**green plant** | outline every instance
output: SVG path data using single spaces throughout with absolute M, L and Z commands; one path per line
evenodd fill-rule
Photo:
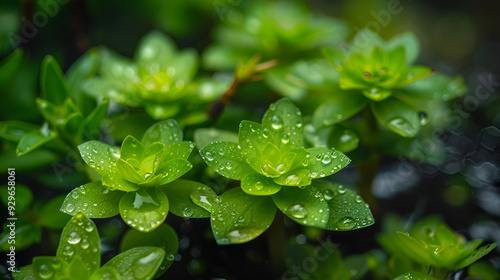
M 165 250 L 159 247 L 149 246 L 143 246 L 131 248 L 116 256 L 101 267 L 100 239 L 95 224 L 83 214 L 79 212 L 73 216 L 73 217 L 64 228 L 60 238 L 58 249 L 55 257 L 43 256 L 33 258 L 33 264 L 21 268 L 13 272 L 14 279 L 34 279 L 39 280 L 54 279 L 79 279 L 84 280 L 89 279 L 93 280 L 104 279 L 152 279 L 160 268 L 166 255 Z

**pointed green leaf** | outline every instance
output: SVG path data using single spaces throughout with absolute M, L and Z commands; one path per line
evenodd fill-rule
M 70 95 L 69 87 L 66 81 L 63 73 L 59 65 L 53 56 L 48 55 L 43 60 L 41 69 L 40 80 L 41 94 L 42 98 L 56 105 L 61 105 Z
M 399 135 L 406 137 L 414 137 L 420 129 L 420 117 L 413 107 L 404 102 L 393 97 L 389 97 L 383 102 L 373 102 L 371 108 L 378 121 Z
M 120 158 L 126 161 L 129 159 L 134 159 L 139 163 L 142 161 L 145 148 L 145 146 L 138 140 L 134 137 L 130 135 L 126 137 L 122 143 L 121 148 Z
M 33 264 L 30 265 L 25 266 L 21 267 L 18 271 L 17 269 L 12 272 L 12 276 L 14 280 L 36 280 L 33 268 Z
M 132 192 L 127 192 L 121 199 L 119 205 L 120 214 L 125 222 L 130 226 L 142 232 L 148 232 L 153 230 L 163 223 L 167 215 L 169 208 L 169 202 L 164 192 L 156 188 L 147 188 Z
M 68 223 L 64 228 L 61 234 L 60 240 L 56 256 L 61 259 L 70 264 L 74 258 L 80 258 L 91 274 L 100 267 L 100 239 L 95 224 L 79 211 Z
M 406 58 L 406 64 L 411 65 L 415 62 L 418 57 L 420 50 L 420 46 L 419 41 L 417 37 L 414 33 L 410 32 L 406 32 L 397 35 L 390 39 L 386 44 L 385 50 L 390 50 L 395 48 L 399 46 L 403 46 L 405 50 Z
M 422 79 L 431 76 L 434 72 L 434 70 L 428 67 L 424 66 L 414 66 L 407 70 L 406 77 L 406 79 L 396 85 L 396 87 L 402 87 Z
M 141 247 L 135 247 L 117 255 L 104 265 L 104 267 L 110 267 L 116 269 L 123 279 L 148 280 L 153 278 L 163 262 L 165 255 L 165 251 L 161 248 L 149 246 L 143 246 Z
M 267 145 L 273 143 L 273 136 L 268 129 L 261 125 L 257 123 L 249 121 L 243 120 L 240 124 L 239 128 L 238 141 L 239 145 L 240 143 L 241 150 L 246 157 L 253 157 L 251 156 L 260 157 L 264 153 L 265 155 L 264 149 Z
M 72 259 L 69 265 L 69 279 L 74 280 L 88 280 L 91 273 L 90 273 L 88 268 L 87 267 L 80 258 L 78 256 L 73 258 Z
M 5 58 L 4 59 L 0 61 L 0 83 L 4 83 L 8 79 L 17 71 L 22 63 L 24 55 L 24 52 L 22 48 L 17 48 Z
M 60 195 L 48 201 L 44 201 L 40 208 L 41 209 L 35 209 L 36 214 L 38 218 L 38 223 L 44 227 L 50 229 L 62 229 L 67 223 L 70 219 L 72 217 L 60 211 L 61 205 L 63 205 L 63 201 L 65 200 L 65 195 Z
M 198 61 L 198 55 L 194 49 L 184 49 L 176 54 L 173 58 L 173 60 L 169 63 L 169 67 L 172 67 L 175 71 L 172 77 L 177 80 L 188 81 L 195 75 L 198 69 L 199 62 Z
M 81 113 L 77 112 L 78 113 L 73 113 L 69 115 L 66 119 L 61 125 L 61 128 L 62 126 L 64 132 L 68 137 L 73 138 L 80 137 L 81 130 L 83 122 L 83 117 Z M 64 135 L 63 132 L 59 134 Z
M 166 159 L 170 159 L 179 158 L 187 160 L 194 147 L 194 143 L 190 141 L 181 141 L 183 142 L 174 143 L 166 147 L 165 148 L 164 156 Z
M 53 125 L 56 125 L 59 120 L 61 113 L 61 108 L 48 101 L 43 99 L 37 98 L 36 101 L 37 108 L 45 120 Z
M 215 239 L 219 245 L 234 244 L 244 243 L 254 239 L 263 233 L 271 224 L 274 218 L 276 211 L 276 207 L 270 197 L 262 196 L 251 196 L 245 193 L 239 188 L 235 188 L 227 191 L 217 198 L 211 214 L 211 224 Z
M 430 262 L 431 261 L 431 257 L 425 247 L 418 241 L 414 238 L 410 236 L 405 233 L 397 231 L 397 236 L 404 246 L 410 250 L 413 253 L 408 255 L 410 258 L 418 262 L 419 263 L 426 264 Z
M 33 151 L 47 143 L 57 138 L 57 134 L 49 130 L 48 126 L 44 125 L 39 131 L 32 131 L 25 134 L 20 140 L 16 148 L 16 155 L 19 157 L 23 156 Z
M 60 211 L 70 215 L 74 215 L 79 212 L 81 212 L 89 218 L 107 218 L 115 216 L 119 213 L 118 205 L 125 192 L 119 191 L 110 191 L 99 182 L 92 182 L 85 185 L 73 189 L 66 197 L 61 207 Z
M 163 177 L 159 185 L 163 185 L 173 181 L 179 178 L 190 170 L 193 166 L 189 161 L 179 158 L 175 158 L 177 159 L 172 159 L 167 161 L 163 161 L 158 168 L 162 173 Z
M 465 259 L 454 265 L 454 269 L 460 269 L 465 267 L 475 262 L 490 252 L 497 247 L 498 243 L 493 243 L 483 246 L 476 250 L 474 252 L 471 256 Z
M 5 121 L 0 123 L 0 137 L 7 140 L 18 142 L 26 135 L 32 131 L 40 129 L 38 128 L 40 127 L 29 123 L 18 121 Z
M 116 162 L 116 168 L 121 177 L 130 182 L 136 184 L 141 183 L 145 181 L 145 177 L 138 173 L 138 169 L 137 171 L 130 163 L 126 161 L 121 158 L 118 158 Z
M 210 212 L 199 206 L 193 201 L 192 197 L 198 195 L 204 195 L 207 203 L 211 205 L 216 196 L 215 192 L 209 187 L 203 184 L 193 181 L 180 179 L 165 185 L 158 187 L 167 195 L 169 202 L 169 211 L 178 216 L 186 218 L 205 218 L 210 217 Z
M 450 77 L 440 73 L 434 73 L 433 75 L 420 80 L 400 88 L 398 88 L 396 94 L 401 99 L 411 101 L 420 101 L 424 100 L 435 101 L 448 101 L 463 95 L 463 94 L 467 92 L 467 87 L 462 76 Z
M 241 187 L 244 192 L 251 195 L 263 196 L 272 195 L 281 190 L 281 186 L 274 182 L 272 178 L 267 177 L 257 173 L 250 173 L 242 178 L 241 183 Z
M 342 92 L 334 95 L 326 102 L 321 104 L 314 113 L 313 118 L 313 123 L 315 127 L 329 126 L 345 120 L 350 118 L 359 112 L 366 104 L 366 98 L 362 95 L 357 92 Z
M 93 169 L 103 176 L 107 174 L 116 172 L 116 162 L 119 157 L 120 159 L 120 152 L 118 148 L 110 146 L 104 143 L 97 141 L 88 141 L 78 146 L 81 155 L 83 160 Z
M 200 150 L 200 154 L 208 166 L 218 173 L 225 177 L 235 180 L 241 180 L 246 174 L 254 172 L 251 166 L 247 162 L 240 148 L 238 148 L 238 144 L 231 142 L 213 142 Z
M 295 187 L 285 187 L 279 192 L 272 197 L 275 204 L 283 213 L 298 223 L 303 225 L 324 228 L 328 221 L 329 217 L 329 209 L 326 201 L 321 192 L 312 186 L 310 186 L 303 189 Z
M 92 111 L 85 119 L 83 122 L 83 135 L 84 139 L 88 140 L 98 138 L 100 132 L 100 128 L 102 123 L 106 117 L 108 109 L 108 99 L 106 98 L 98 105 Z
M 126 192 L 133 191 L 139 189 L 139 185 L 130 182 L 121 177 L 119 173 L 111 173 L 104 175 L 102 178 L 102 185 L 105 186 L 105 189 L 122 191 Z
M 311 172 L 308 170 L 304 168 L 299 168 L 288 172 L 284 174 L 279 177 L 273 178 L 274 182 L 280 185 L 287 186 L 293 186 L 302 187 L 307 186 L 311 184 Z
M 164 273 L 171 265 L 174 261 L 174 258 L 178 251 L 179 240 L 175 231 L 172 227 L 166 224 L 163 224 L 153 231 L 147 233 L 138 231 L 134 229 L 129 229 L 122 238 L 120 248 L 120 252 L 124 252 L 135 247 L 148 246 L 155 246 L 164 249 L 166 254 L 164 259 L 154 278 L 156 279 Z
M 374 219 L 367 203 L 364 202 L 362 198 L 353 191 L 340 185 L 336 185 L 314 181 L 311 186 L 313 186 L 320 191 L 328 206 L 329 210 L 329 216 L 328 221 L 324 228 L 329 230 L 342 231 L 354 230 L 366 227 L 374 224 Z
M 270 105 L 263 118 L 262 125 L 270 131 L 270 134 L 275 145 L 283 152 L 289 149 L 296 148 L 303 148 L 303 138 L 302 119 L 300 110 L 287 98 L 283 98 L 277 102 Z
M 33 260 L 33 271 L 36 279 L 53 280 L 60 279 L 64 279 L 69 276 L 69 267 L 68 263 L 61 258 L 57 257 L 41 256 L 42 257 L 35 257 Z
M 157 122 L 147 130 L 144 134 L 141 142 L 144 146 L 148 146 L 155 142 L 160 142 L 167 146 L 182 141 L 182 132 L 180 128 L 175 120 L 164 120 L 166 121 Z
M 305 166 L 311 173 L 311 179 L 322 178 L 331 175 L 337 172 L 349 164 L 351 161 L 345 154 L 339 151 L 332 149 L 330 149 L 319 147 L 307 149 L 310 155 L 309 159 L 309 163 Z
M 391 71 L 393 76 L 397 74 L 403 74 L 404 70 L 406 66 L 406 57 L 405 50 L 403 46 L 399 46 L 390 51 L 386 53 L 388 57 L 386 58 L 388 59 L 387 64 L 388 69 Z

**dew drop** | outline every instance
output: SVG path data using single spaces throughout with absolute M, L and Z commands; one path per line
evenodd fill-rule
M 231 162 L 228 161 L 227 163 L 226 161 L 225 168 L 228 170 L 232 169 L 232 165 Z
M 419 112 L 420 123 L 422 126 L 425 125 L 429 122 L 429 118 L 427 114 L 424 112 Z
M 73 199 L 78 199 L 79 195 L 80 194 L 76 191 L 73 191 L 71 196 L 72 196 Z
M 344 194 L 346 191 L 345 187 L 341 185 L 340 186 L 339 184 L 338 189 L 339 194 Z
M 81 239 L 80 235 L 76 232 L 71 232 L 67 240 L 68 243 L 73 244 L 77 244 L 79 243 Z
M 329 154 L 325 154 L 322 159 L 322 163 L 325 164 L 329 164 L 332 160 Z
M 87 249 L 89 246 L 90 245 L 87 239 L 83 239 L 81 245 L 82 249 Z
M 205 156 L 208 161 L 213 161 L 214 159 L 213 155 L 209 152 L 207 152 L 206 151 Z
M 288 135 L 284 134 L 286 135 L 283 135 L 281 139 L 282 143 L 286 144 L 289 142 L 289 138 Z
M 308 211 L 305 208 L 303 204 L 300 203 L 296 203 L 291 205 L 287 208 L 286 212 L 296 218 L 304 218 L 308 215 Z
M 276 115 L 273 115 L 271 118 L 271 127 L 276 130 L 280 130 L 283 126 L 283 122 L 280 116 Z
M 358 195 L 357 195 L 355 199 L 356 202 L 358 203 L 362 203 L 363 201 L 362 197 Z
M 188 207 L 187 207 L 183 209 L 182 213 L 184 217 L 191 217 L 193 215 L 193 211 L 192 208 Z
M 91 224 L 89 221 L 85 227 L 85 230 L 88 232 L 92 232 L 94 228 L 92 224 Z
M 343 230 L 347 230 L 352 229 L 354 228 L 356 224 L 354 219 L 350 217 L 345 217 L 341 219 L 340 219 L 338 223 L 338 227 Z
M 41 279 L 48 279 L 52 277 L 54 273 L 53 274 L 53 270 L 46 265 L 44 264 L 42 264 L 39 268 L 39 272 L 38 274 Z
M 70 204 L 67 204 L 65 208 L 66 208 L 66 211 L 70 213 L 74 211 L 75 207 L 73 204 L 69 203 Z
M 334 196 L 334 195 L 333 191 L 332 191 L 328 189 L 327 189 L 325 190 L 324 190 L 323 194 L 324 198 L 328 201 L 331 200 Z
M 262 190 L 264 186 L 262 182 L 259 181 L 255 183 L 255 186 L 257 190 Z

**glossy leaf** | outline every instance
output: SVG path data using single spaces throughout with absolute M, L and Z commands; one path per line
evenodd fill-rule
M 313 118 L 313 123 L 316 127 L 329 126 L 345 120 L 350 118 L 359 112 L 366 104 L 366 98 L 360 94 L 356 92 L 343 92 L 333 95 L 327 102 L 323 103 L 318 107 L 314 113 Z
M 22 48 L 17 48 L 5 58 L 0 61 L 0 83 L 3 83 L 13 75 L 19 68 L 23 60 L 24 54 L 24 52 Z
M 115 168 L 117 159 L 120 158 L 120 152 L 118 148 L 110 146 L 104 143 L 97 141 L 88 141 L 78 146 L 81 155 L 83 160 L 93 169 L 103 176 L 110 173 L 114 173 Z
M 167 146 L 174 143 L 180 142 L 182 139 L 182 132 L 180 128 L 175 120 L 164 120 L 166 121 L 157 122 L 152 126 L 145 132 L 141 141 L 144 146 L 148 146 L 155 142 L 160 142 Z
M 29 265 L 21 267 L 18 271 L 17 269 L 12 272 L 12 276 L 14 280 L 36 280 L 33 268 L 33 264 L 31 264 Z
M 381 102 L 375 103 L 371 103 L 372 110 L 378 121 L 396 133 L 404 137 L 414 137 L 420 129 L 420 118 L 416 110 L 406 103 L 391 97 Z
M 217 194 L 209 187 L 203 184 L 193 181 L 180 179 L 171 183 L 158 187 L 167 195 L 169 203 L 169 211 L 178 216 L 186 218 L 205 218 L 210 217 L 210 212 L 199 206 L 196 202 L 201 203 L 201 199 L 197 199 L 197 196 L 205 196 L 205 203 L 212 205 Z M 192 200 L 194 196 L 197 201 Z
M 326 224 L 328 222 L 329 212 L 328 206 L 322 194 L 315 188 L 310 186 L 303 189 L 292 187 L 285 187 L 279 192 L 272 197 L 275 204 L 281 211 L 293 220 L 303 225 L 323 228 Z
M 107 218 L 115 216 L 119 213 L 119 203 L 125 192 L 121 191 L 111 191 L 102 185 L 101 182 L 92 182 L 74 189 L 67 195 L 62 205 L 60 210 L 65 213 L 72 215 L 80 212 L 91 218 Z
M 144 246 L 140 247 L 136 247 L 119 254 L 106 263 L 103 267 L 115 268 L 123 279 L 131 279 L 142 280 L 153 279 L 158 270 L 163 262 L 163 258 L 165 257 L 165 251 L 161 248 L 149 246 Z
M 15 244 L 16 250 L 21 250 L 27 248 L 35 243 L 40 242 L 42 235 L 41 228 L 28 218 L 18 218 L 15 222 Z M 9 239 L 12 227 L 7 227 L 12 221 L 6 221 L 2 227 L 2 233 L 0 236 L 0 250 L 6 252 L 10 252 L 10 247 L 13 245 L 8 242 L 12 242 L 13 239 Z
M 257 173 L 249 173 L 242 178 L 241 183 L 241 187 L 244 192 L 251 195 L 264 196 L 269 195 L 273 195 L 281 190 L 282 186 L 274 182 L 273 179 Z
M 340 185 L 336 185 L 314 181 L 311 187 L 314 187 L 320 191 L 328 206 L 329 210 L 329 214 L 328 221 L 324 228 L 329 230 L 344 231 L 360 229 L 374 224 L 374 219 L 367 203 L 364 202 L 362 198 L 353 191 Z
M 152 64 L 157 63 L 164 67 L 167 66 L 166 63 L 173 59 L 176 48 L 174 43 L 171 38 L 167 36 L 160 32 L 154 31 L 144 36 L 139 43 L 136 51 L 134 55 L 134 58 L 140 66 L 147 67 Z
M 69 273 L 69 279 L 80 280 L 88 280 L 90 276 L 90 274 L 89 270 L 82 260 L 78 256 L 73 258 L 69 264 L 69 269 L 68 267 Z
M 123 279 L 119 273 L 116 269 L 110 266 L 104 266 L 95 271 L 91 277 L 90 276 L 89 280 L 121 280 Z
M 228 178 L 236 180 L 241 180 L 246 174 L 254 172 L 254 171 L 247 162 L 242 152 L 238 147 L 238 144 L 231 142 L 221 142 L 213 142 L 200 150 L 200 154 L 208 166 L 212 168 L 216 172 Z
M 437 279 L 425 273 L 416 271 L 412 271 L 399 276 L 396 278 L 394 279 L 397 280 L 437 280 Z
M 135 191 L 139 189 L 139 185 L 130 182 L 125 179 L 118 173 L 111 173 L 104 175 L 102 178 L 102 185 L 106 188 L 110 190 L 124 191 L 127 192 L 131 191 Z
M 47 126 L 43 126 L 39 131 L 32 131 L 25 134 L 20 140 L 16 149 L 16 153 L 18 157 L 23 156 L 33 151 L 47 143 L 53 140 L 57 137 L 57 134 L 49 130 Z
M 436 101 L 448 101 L 463 95 L 463 94 L 467 92 L 467 87 L 462 76 L 450 77 L 440 73 L 435 73 L 434 75 L 427 77 L 416 82 L 397 89 L 396 93 L 398 97 L 404 100 L 413 101 L 431 100 Z
M 50 200 L 40 204 L 41 208 L 35 207 L 35 212 L 38 218 L 38 222 L 44 227 L 51 229 L 62 229 L 72 217 L 60 211 L 60 209 L 62 204 L 65 199 L 65 195 L 60 195 Z
M 83 121 L 83 134 L 84 138 L 88 140 L 98 138 L 100 131 L 101 126 L 103 122 L 106 117 L 108 110 L 108 99 L 106 99 L 95 107 L 90 113 Z
M 130 135 L 126 137 L 122 143 L 120 151 L 120 158 L 124 160 L 133 159 L 134 159 L 139 163 L 142 161 L 145 148 L 145 146 L 138 140 L 134 137 Z
M 0 123 L 0 137 L 7 140 L 18 142 L 26 135 L 32 131 L 40 129 L 35 125 L 29 123 L 18 121 L 5 121 Z
M 284 98 L 270 105 L 263 118 L 262 125 L 269 130 L 270 134 L 274 137 L 272 139 L 275 145 L 279 147 L 283 152 L 289 149 L 299 147 L 303 147 L 302 119 L 300 110 L 289 100 Z
M 428 263 L 429 253 L 426 249 L 423 244 L 422 244 L 414 238 L 402 232 L 397 232 L 397 236 L 402 243 L 406 247 L 413 253 L 408 256 L 411 258 L 420 263 Z
M 56 105 L 61 105 L 70 95 L 69 87 L 66 81 L 63 73 L 60 67 L 55 58 L 49 55 L 45 57 L 42 63 L 40 78 L 41 94 L 42 98 Z
M 172 227 L 166 224 L 164 224 L 152 231 L 147 233 L 138 231 L 134 229 L 129 229 L 122 238 L 120 248 L 120 253 L 136 247 L 147 246 L 153 246 L 161 248 L 165 251 L 165 257 L 154 278 L 161 276 L 173 263 L 175 255 L 177 254 L 179 242 L 176 232 Z
M 166 218 L 169 208 L 169 202 L 164 192 L 156 188 L 147 188 L 132 192 L 128 192 L 122 197 L 119 204 L 119 208 L 121 216 L 126 223 L 137 230 L 144 232 L 150 232 L 159 226 Z
M 411 65 L 415 62 L 418 57 L 420 50 L 420 46 L 419 41 L 415 34 L 411 32 L 406 32 L 397 35 L 392 38 L 387 42 L 386 47 L 387 50 L 393 49 L 399 46 L 403 46 L 405 51 L 406 61 L 406 65 Z
M 243 120 L 240 124 L 239 128 L 238 141 L 240 145 L 242 151 L 247 158 L 252 157 L 260 157 L 264 153 L 264 148 L 270 143 L 274 143 L 274 135 L 264 126 L 254 122 Z
M 270 197 L 255 196 L 251 196 L 245 193 L 240 188 L 236 188 L 227 191 L 217 198 L 211 214 L 211 224 L 213 233 L 216 240 L 219 245 L 234 244 L 244 243 L 254 239 L 263 233 L 271 224 L 274 218 L 276 211 L 276 207 Z
M 474 252 L 471 256 L 463 260 L 456 264 L 455 264 L 454 268 L 457 269 L 463 268 L 475 262 L 490 252 L 498 246 L 498 243 L 492 243 L 487 245 L 483 246 L 476 250 Z
M 79 211 L 68 223 L 64 228 L 61 235 L 57 252 L 57 257 L 60 258 L 70 264 L 74 258 L 80 258 L 91 274 L 100 267 L 100 239 L 95 224 Z
M 61 258 L 55 257 L 41 256 L 43 257 L 35 257 L 33 260 L 33 271 L 36 279 L 52 280 L 53 279 L 63 279 L 69 276 L 69 267 L 68 263 Z
M 168 172 L 164 174 L 162 179 L 159 184 L 163 185 L 173 181 L 177 179 L 189 171 L 193 166 L 190 162 L 184 159 L 178 158 L 177 159 L 167 160 L 169 161 L 165 161 L 157 168 L 160 170 L 165 170 Z
M 310 155 L 309 159 L 309 163 L 305 166 L 311 173 L 311 179 L 322 178 L 333 174 L 337 172 L 349 164 L 351 161 L 345 154 L 339 151 L 332 149 L 318 147 L 307 149 Z

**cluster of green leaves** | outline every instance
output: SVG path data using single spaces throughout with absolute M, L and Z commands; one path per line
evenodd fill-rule
M 237 142 L 215 141 L 202 148 L 200 153 L 207 165 L 222 176 L 235 180 L 241 180 L 241 188 L 232 189 L 219 196 L 211 208 L 212 228 L 218 244 L 229 244 L 246 242 L 258 236 L 270 226 L 278 208 L 292 219 L 304 225 L 333 230 L 350 230 L 367 226 L 373 224 L 373 218 L 368 206 L 361 197 L 341 186 L 311 181 L 334 174 L 349 164 L 350 159 L 341 152 L 334 149 L 322 148 L 304 148 L 302 119 L 300 110 L 287 99 L 282 99 L 270 106 L 264 116 L 261 124 L 249 121 L 241 121 Z
M 157 120 L 170 118 L 179 115 L 199 121 L 206 119 L 201 109 L 205 104 L 214 100 L 221 95 L 229 81 L 214 79 L 195 79 L 195 75 L 198 69 L 198 57 L 194 49 L 188 49 L 179 51 L 171 38 L 157 31 L 152 31 L 141 39 L 137 47 L 133 60 L 118 55 L 107 49 L 92 50 L 86 55 L 91 55 L 96 52 L 99 58 L 99 64 L 98 75 L 85 81 L 83 88 L 87 93 L 97 98 L 108 97 L 121 105 L 135 107 L 143 107 L 150 116 Z
M 312 123 L 317 128 L 332 126 L 349 119 L 368 106 L 373 114 L 380 123 L 396 133 L 404 137 L 414 137 L 419 131 L 422 125 L 426 124 L 426 103 L 445 101 L 455 98 L 465 93 L 467 89 L 461 77 L 452 78 L 442 74 L 436 73 L 428 67 L 413 65 L 418 56 L 420 47 L 418 40 L 414 34 L 406 33 L 396 36 L 385 43 L 378 35 L 368 30 L 360 30 L 352 40 L 349 49 L 323 48 L 324 54 L 327 60 L 331 62 L 339 73 L 338 84 L 339 89 L 330 96 L 328 101 L 319 106 L 314 113 Z
M 173 260 L 172 255 L 167 255 L 171 251 L 166 251 L 164 242 L 157 242 L 156 246 L 141 244 L 148 241 L 140 240 L 130 241 L 131 233 L 126 237 L 130 242 L 126 246 L 122 246 L 122 252 L 113 258 L 101 267 L 100 237 L 95 224 L 82 213 L 78 211 L 66 225 L 62 231 L 56 256 L 43 256 L 35 257 L 32 264 L 21 268 L 12 273 L 14 279 L 57 280 L 98 280 L 107 279 L 111 280 L 130 279 L 152 279 L 161 275 L 166 270 L 165 259 Z M 171 239 L 171 232 L 163 231 L 163 240 Z
M 163 223 L 169 211 L 169 201 L 174 204 L 170 210 L 175 214 L 185 217 L 205 217 L 209 214 L 194 204 L 189 197 L 191 192 L 197 191 L 215 196 L 214 192 L 209 188 L 199 183 L 185 180 L 173 182 L 191 169 L 192 165 L 187 159 L 194 147 L 194 143 L 187 141 L 182 141 L 182 131 L 174 120 L 168 120 L 157 123 L 149 128 L 144 134 L 141 141 L 130 135 L 124 140 L 120 149 L 98 141 L 88 141 L 78 146 L 83 159 L 93 171 L 100 175 L 102 179 L 76 188 L 68 194 L 60 210 L 71 215 L 80 212 L 92 218 L 107 218 L 119 214 L 128 225 L 142 232 L 148 232 L 155 229 Z
M 9 190 L 8 186 L 2 186 L 0 189 L 0 197 L 2 202 L 9 210 L 9 205 L 14 207 L 16 215 L 15 240 L 16 249 L 21 250 L 25 249 L 35 243 L 40 243 L 42 236 L 42 229 L 58 230 L 64 227 L 70 217 L 67 215 L 58 211 L 62 202 L 65 199 L 63 195 L 45 201 L 40 199 L 35 201 L 31 190 L 27 185 L 17 184 L 14 189 Z M 7 227 L 10 222 L 6 221 L 3 225 L 3 231 L 0 237 L 0 251 L 9 251 L 10 246 L 12 246 L 9 242 L 10 231 Z M 15 194 L 15 201 L 9 200 L 9 196 Z
M 95 138 L 99 135 L 101 122 L 106 117 L 108 104 L 106 99 L 87 114 L 82 106 L 87 104 L 75 104 L 74 97 L 78 94 L 78 90 L 72 91 L 85 75 L 92 70 L 87 65 L 75 64 L 67 80 L 56 60 L 51 56 L 47 56 L 42 63 L 40 77 L 41 98 L 36 99 L 37 108 L 45 121 L 42 126 L 14 120 L 0 122 L 0 137 L 10 141 L 18 142 L 16 150 L 17 156 L 23 156 L 43 146 L 62 153 L 67 153 L 66 146 L 73 148 L 83 141 Z M 22 51 L 16 51 L 9 56 L 0 67 L 13 67 L 21 61 L 23 55 Z
M 431 216 L 421 220 L 405 232 L 398 230 L 406 230 L 400 225 L 404 222 L 396 217 L 390 215 L 385 222 L 385 229 L 383 233 L 379 234 L 378 241 L 391 256 L 389 269 L 388 273 L 390 277 L 401 279 L 420 279 L 446 279 L 452 272 L 469 266 L 493 250 L 499 244 L 493 243 L 480 247 L 482 240 L 474 240 L 468 241 L 461 235 L 455 232 L 437 216 Z

